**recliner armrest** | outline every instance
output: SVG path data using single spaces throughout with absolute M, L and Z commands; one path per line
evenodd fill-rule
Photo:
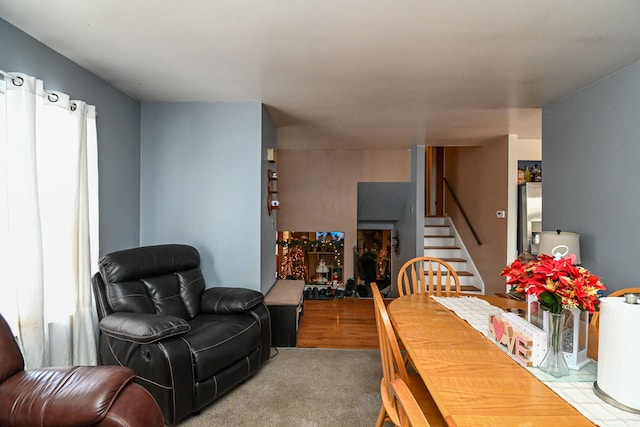
M 204 313 L 214 314 L 233 313 L 243 312 L 248 310 L 263 302 L 264 298 L 263 294 L 254 290 L 243 288 L 237 288 L 217 287 L 207 289 L 203 294 L 201 302 L 201 311 Z
M 102 319 L 99 325 L 101 331 L 106 335 L 123 340 L 143 344 L 149 344 L 170 337 L 182 335 L 190 330 L 190 326 L 188 322 L 178 317 L 169 315 L 146 314 L 117 312 L 107 316 Z

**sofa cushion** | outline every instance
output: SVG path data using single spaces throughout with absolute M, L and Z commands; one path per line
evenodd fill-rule
M 261 331 L 259 323 L 251 316 L 244 314 L 200 314 L 190 321 L 191 330 L 181 337 L 191 348 L 196 380 L 204 380 L 232 365 L 237 361 L 245 357 L 261 344 Z
M 111 366 L 97 367 L 45 368 L 19 372 L 0 384 L 0 425 L 32 426 L 51 425 L 66 427 L 93 425 L 102 420 L 121 390 L 135 378 L 134 372 L 128 368 Z M 46 424 L 41 420 L 49 420 Z

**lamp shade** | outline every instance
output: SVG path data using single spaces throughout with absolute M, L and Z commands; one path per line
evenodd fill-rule
M 570 232 L 564 232 L 557 230 L 559 231 L 541 231 L 538 254 L 546 254 L 558 258 L 563 258 L 572 254 L 575 254 L 576 259 L 574 263 L 577 265 L 581 263 L 579 234 Z

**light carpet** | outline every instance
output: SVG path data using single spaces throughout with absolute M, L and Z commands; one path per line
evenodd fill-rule
M 190 417 L 180 423 L 179 427 L 244 426 L 258 427 L 271 426 L 322 427 L 327 426 L 374 427 L 381 404 L 380 393 L 380 381 L 382 377 L 380 355 L 378 350 L 319 349 L 299 348 L 278 348 L 278 354 L 273 357 L 251 378 L 203 410 L 200 415 Z

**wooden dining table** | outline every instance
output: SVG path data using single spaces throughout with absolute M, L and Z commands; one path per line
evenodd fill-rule
M 397 298 L 388 304 L 388 311 L 393 325 L 411 359 L 412 364 L 423 380 L 449 426 L 510 426 L 595 426 L 590 421 L 485 336 L 427 294 L 414 294 Z M 477 296 L 500 308 L 518 307 L 517 302 L 511 302 L 505 298 Z

